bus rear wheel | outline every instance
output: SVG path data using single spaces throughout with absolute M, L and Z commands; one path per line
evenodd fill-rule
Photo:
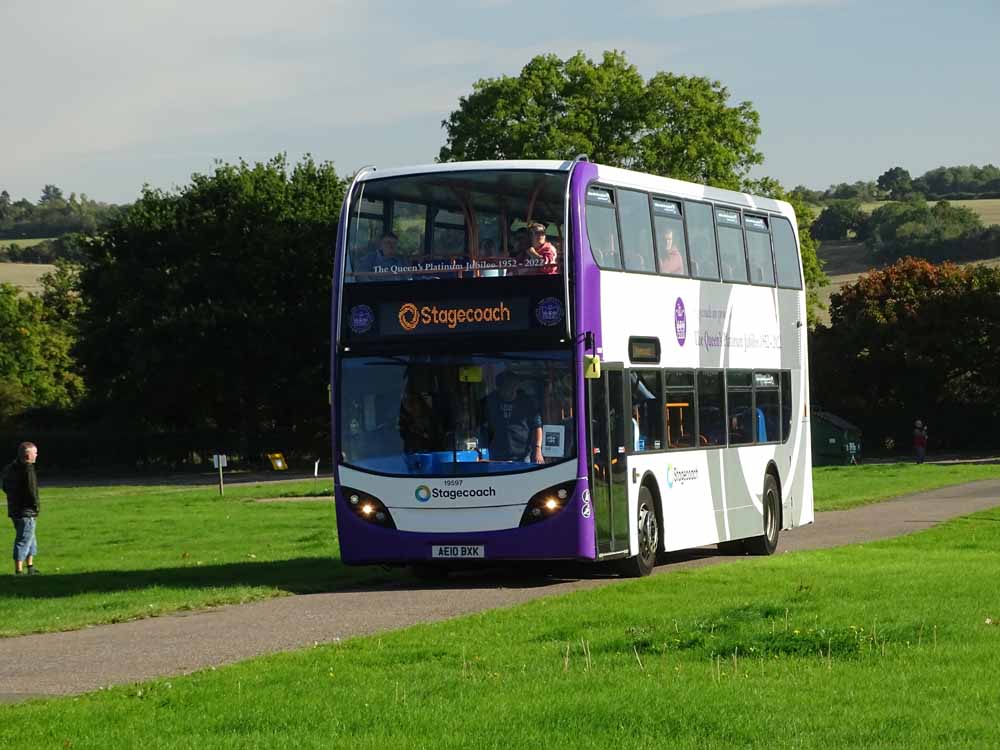
M 654 569 L 660 546 L 660 525 L 656 512 L 652 493 L 646 486 L 642 486 L 639 491 L 637 514 L 638 532 L 638 551 L 635 556 L 622 561 L 620 569 L 622 575 L 629 577 L 640 577 L 649 575 Z
M 762 500 L 763 510 L 763 534 L 746 540 L 746 550 L 753 555 L 765 556 L 773 554 L 777 547 L 781 524 L 781 506 L 780 493 L 776 479 L 770 472 L 765 475 Z

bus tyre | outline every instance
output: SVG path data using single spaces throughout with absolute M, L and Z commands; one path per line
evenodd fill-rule
M 653 495 L 646 486 L 642 486 L 639 491 L 637 515 L 638 531 L 638 554 L 621 562 L 621 574 L 627 577 L 640 577 L 649 575 L 654 569 L 658 552 L 660 548 L 660 525 L 656 513 Z
M 764 533 L 760 536 L 751 538 L 746 540 L 747 550 L 750 554 L 764 556 L 773 554 L 777 547 L 781 524 L 781 501 L 777 481 L 771 473 L 765 475 L 762 500 L 763 508 L 763 525 Z

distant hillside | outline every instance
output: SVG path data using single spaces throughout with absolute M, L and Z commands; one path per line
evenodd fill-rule
M 978 214 L 985 226 L 1000 224 L 1000 199 L 979 199 L 977 200 L 951 200 L 947 201 L 953 206 L 967 208 Z M 863 210 L 870 213 L 892 201 L 882 201 L 880 202 L 867 202 L 862 204 Z M 933 205 L 937 201 L 928 201 L 928 205 Z

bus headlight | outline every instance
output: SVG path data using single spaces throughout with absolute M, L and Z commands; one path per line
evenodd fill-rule
M 571 481 L 545 489 L 532 497 L 526 507 L 520 522 L 521 527 L 545 520 L 559 513 L 570 501 L 575 484 L 575 482 Z
M 378 499 L 367 493 L 346 487 L 340 487 L 347 505 L 354 514 L 366 521 L 385 528 L 396 529 L 395 524 L 386 506 Z

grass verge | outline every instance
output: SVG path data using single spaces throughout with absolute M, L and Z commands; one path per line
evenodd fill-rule
M 329 482 L 317 486 L 310 480 L 291 484 L 230 485 L 222 498 L 215 489 L 125 486 L 42 489 L 42 512 L 38 526 L 39 554 L 37 563 L 43 575 L 28 579 L 15 579 L 6 568 L 0 578 L 0 635 L 65 630 L 223 604 L 240 603 L 287 594 L 326 591 L 351 583 L 376 580 L 387 576 L 381 568 L 346 568 L 339 560 L 333 502 L 289 503 L 256 503 L 255 498 L 302 495 L 331 490 Z
M 1000 698 L 1000 597 L 995 580 L 1000 569 L 1000 512 L 991 510 L 931 530 L 886 542 L 730 563 L 625 583 L 453 621 L 266 658 L 183 677 L 112 689 L 77 697 L 0 707 L 0 745 L 26 747 L 275 748 L 535 748 L 539 747 L 802 748 L 994 748 L 1000 744 L 995 708 Z
M 872 464 L 843 467 L 818 467 L 813 470 L 815 505 L 817 511 L 841 510 L 894 498 L 903 495 L 986 479 L 1000 479 L 1000 464 L 935 464 L 896 463 L 892 464 Z
M 285 484 L 229 485 L 223 498 L 213 488 L 116 486 L 75 488 L 43 488 L 38 564 L 43 576 L 18 580 L 5 571 L 0 577 L 0 636 L 67 630 L 225 604 L 236 604 L 290 594 L 311 593 L 406 576 L 405 572 L 374 567 L 350 568 L 340 563 L 333 503 L 257 503 L 260 498 L 312 496 L 332 492 L 331 485 L 307 481 Z M 1000 466 L 950 466 L 898 464 L 819 468 L 814 471 L 817 510 L 846 508 L 906 493 L 985 478 L 1000 478 Z

